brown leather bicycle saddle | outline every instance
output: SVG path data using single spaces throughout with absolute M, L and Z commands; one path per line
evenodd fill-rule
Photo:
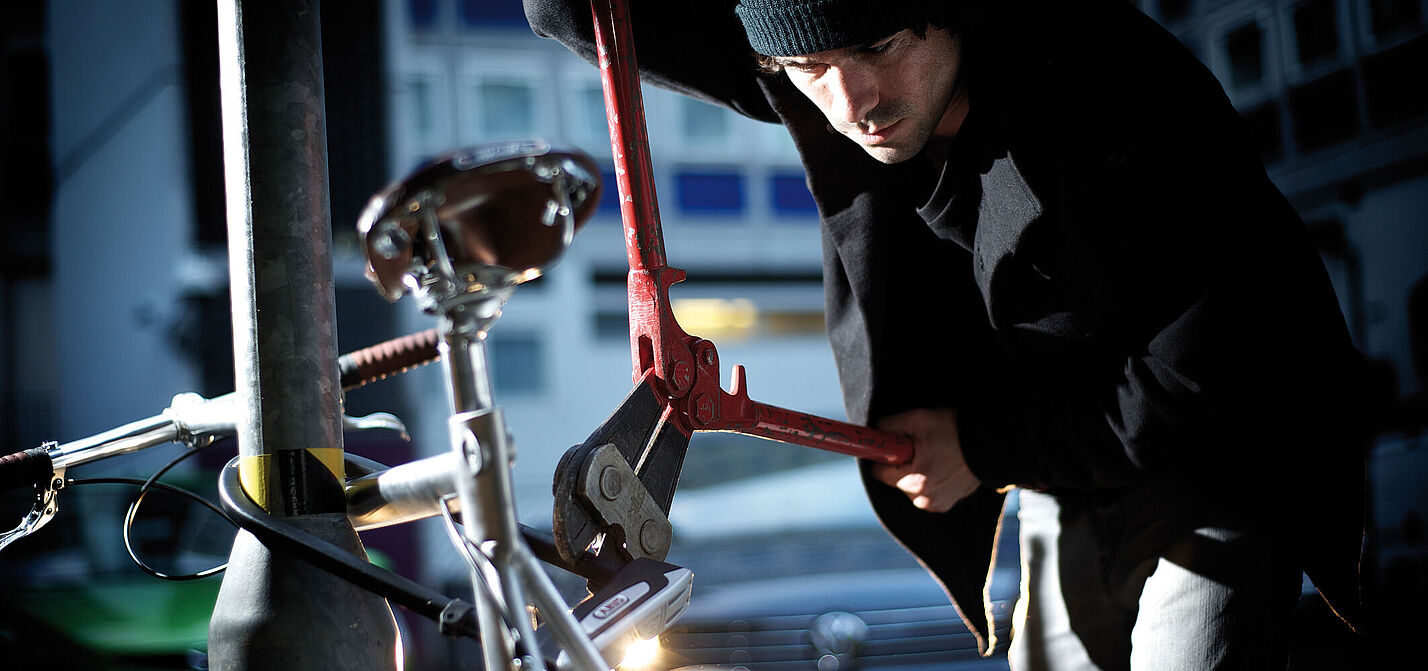
M 599 168 L 589 156 L 574 149 L 559 149 L 537 140 L 480 145 L 440 156 L 372 197 L 359 220 L 358 228 L 368 263 L 367 274 L 385 298 L 394 301 L 409 290 L 408 276 L 428 271 L 439 272 L 443 254 L 458 282 L 514 284 L 536 277 L 566 249 L 573 235 L 597 209 L 601 187 Z

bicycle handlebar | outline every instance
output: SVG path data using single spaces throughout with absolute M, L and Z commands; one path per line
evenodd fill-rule
M 48 478 L 54 470 L 53 462 L 46 447 L 39 447 L 0 457 L 0 492 L 43 481 Z
M 435 328 L 391 340 L 343 355 L 338 360 L 340 382 L 343 389 L 348 391 L 436 360 L 439 356 L 439 338 Z
M 160 414 L 120 426 L 98 434 L 63 444 L 52 443 L 0 457 L 0 491 L 45 483 L 54 471 L 187 438 L 229 436 L 235 431 L 235 418 L 232 408 L 234 395 L 230 393 L 210 400 L 194 394 L 180 394 L 174 397 L 172 405 Z M 430 329 L 357 350 L 338 357 L 339 377 L 343 390 L 347 391 L 433 361 L 440 356 L 436 329 Z

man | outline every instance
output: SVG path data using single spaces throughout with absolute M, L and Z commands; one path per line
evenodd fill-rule
M 913 435 L 916 455 L 906 466 L 863 466 L 869 495 L 884 524 L 941 580 L 971 628 L 986 637 L 987 621 L 978 615 L 1005 488 L 1019 486 L 1024 579 L 1010 652 L 1013 669 L 1065 668 L 1140 669 L 1283 668 L 1303 570 L 1345 620 L 1357 618 L 1366 431 L 1358 387 L 1362 370 L 1322 265 L 1293 209 L 1269 181 L 1240 120 L 1213 77 L 1173 37 L 1123 2 L 915 2 L 907 0 L 744 0 L 701 3 L 637 2 L 630 8 L 643 78 L 648 81 L 788 128 L 799 150 L 822 221 L 828 326 L 850 419 Z M 593 60 L 589 11 L 579 2 L 525 0 L 533 28 Z

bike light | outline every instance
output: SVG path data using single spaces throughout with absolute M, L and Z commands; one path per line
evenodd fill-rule
M 653 667 L 660 656 L 662 649 L 658 638 L 653 638 L 636 640 L 626 648 L 624 658 L 616 668 L 622 671 L 637 671 Z

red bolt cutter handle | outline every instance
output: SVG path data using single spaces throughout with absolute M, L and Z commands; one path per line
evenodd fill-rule
M 850 455 L 861 458 L 892 464 L 906 463 L 912 458 L 913 446 L 910 437 L 829 419 L 750 400 L 745 387 L 745 371 L 743 366 L 736 365 L 733 372 L 732 391 L 719 397 L 722 410 L 708 426 L 695 426 L 705 430 L 726 430 Z
M 744 389 L 743 368 L 735 368 L 733 393 L 725 393 L 719 386 L 718 358 L 713 343 L 687 335 L 675 320 L 669 298 L 668 287 L 684 279 L 684 271 L 667 266 L 657 204 L 632 33 L 624 0 L 591 0 L 598 63 L 601 75 L 630 271 L 628 281 L 633 379 L 638 382 L 653 368 L 656 387 L 666 396 L 677 424 L 689 430 L 732 431 L 889 463 L 904 463 L 912 457 L 911 438 L 750 401 Z

